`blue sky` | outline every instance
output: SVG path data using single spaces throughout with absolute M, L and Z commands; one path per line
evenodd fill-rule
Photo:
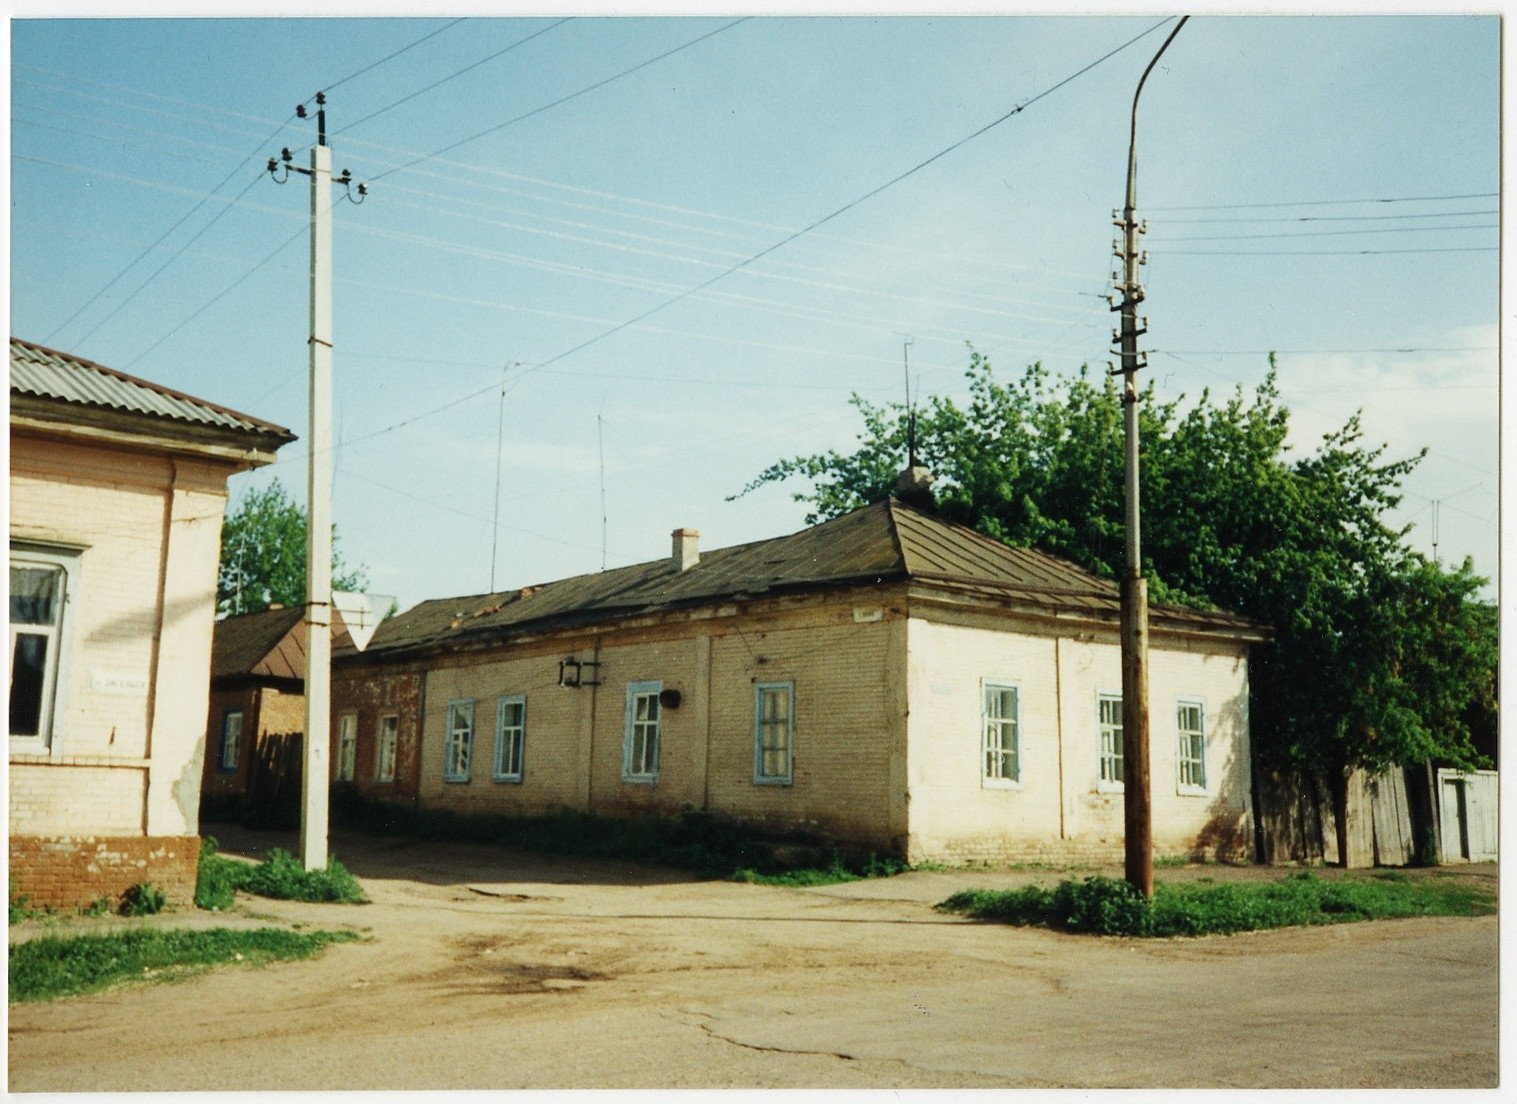
M 1107 362 L 1113 209 L 1122 203 L 1132 91 L 1169 28 L 1149 14 L 1129 17 L 618 18 L 17 20 L 11 24 L 11 332 L 305 431 L 308 187 L 301 176 L 279 187 L 262 168 L 285 145 L 303 162 L 315 131 L 293 108 L 325 88 L 335 165 L 372 184 L 363 205 L 337 204 L 335 231 L 336 518 L 343 554 L 402 604 L 489 588 L 508 588 L 668 555 L 670 530 L 689 525 L 710 548 L 794 531 L 806 512 L 782 486 L 726 501 L 776 458 L 852 446 L 859 423 L 847 399 L 898 400 L 905 340 L 920 393 L 961 393 L 969 342 L 1009 376 L 1036 359 L 1058 372 Z M 1300 452 L 1361 409 L 1366 438 L 1398 457 L 1429 449 L 1393 519 L 1430 553 L 1436 504 L 1439 557 L 1497 572 L 1499 21 L 1491 16 L 1313 17 L 1193 17 L 1145 87 L 1139 119 L 1139 212 L 1149 220 L 1145 348 L 1162 398 L 1254 386 L 1274 349 Z M 233 499 L 275 477 L 304 500 L 304 440 L 271 468 L 233 480 Z M 496 531 L 497 441 L 504 457 Z M 1022 112 L 943 153 L 1024 103 Z

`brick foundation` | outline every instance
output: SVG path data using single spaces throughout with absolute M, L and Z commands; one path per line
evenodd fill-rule
M 91 835 L 77 837 L 11 836 L 9 842 L 11 893 L 27 898 L 28 907 L 54 906 L 64 908 L 88 906 L 103 895 L 115 902 L 133 885 L 149 881 L 164 891 L 171 905 L 187 906 L 193 903 L 200 846 L 199 836 L 109 837 Z

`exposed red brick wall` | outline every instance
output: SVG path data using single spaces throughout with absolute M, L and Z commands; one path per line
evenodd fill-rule
M 11 836 L 9 842 L 9 872 L 13 893 L 28 898 L 28 906 L 85 907 L 104 895 L 116 902 L 130 886 L 149 881 L 164 891 L 171 905 L 192 906 L 197 873 L 200 843 L 199 836 L 129 837 L 80 836 L 76 837 Z
M 370 668 L 355 665 L 334 669 L 331 693 L 331 761 L 334 771 L 338 760 L 339 717 L 345 713 L 357 713 L 357 741 L 353 784 L 361 794 L 383 801 L 414 801 L 419 789 L 421 712 L 424 677 L 418 670 Z M 375 777 L 377 766 L 377 739 L 380 715 L 396 713 L 398 722 L 395 776 L 393 783 L 377 783 Z

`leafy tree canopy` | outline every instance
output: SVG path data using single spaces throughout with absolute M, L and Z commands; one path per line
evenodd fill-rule
M 306 599 L 307 516 L 276 479 L 263 490 L 250 490 L 235 510 L 225 518 L 222 535 L 222 550 L 218 579 L 217 612 L 235 615 L 260 611 L 276 603 L 286 606 L 303 605 Z M 337 549 L 337 534 L 333 526 L 332 588 L 360 592 L 368 587 L 367 573 L 363 567 L 349 568 L 343 564 Z
M 1261 753 L 1274 762 L 1330 772 L 1361 765 L 1373 770 L 1433 758 L 1469 768 L 1484 762 L 1471 739 L 1471 725 L 1490 725 L 1495 709 L 1496 619 L 1469 561 L 1448 571 L 1407 547 L 1404 532 L 1387 527 L 1383 513 L 1398 502 L 1400 481 L 1422 458 L 1392 459 L 1364 443 L 1357 414 L 1305 456 L 1290 456 L 1287 409 L 1280 404 L 1273 361 L 1267 378 L 1249 395 L 1241 388 L 1220 404 L 1206 391 L 1195 404 L 1156 402 L 1150 384 L 1139 407 L 1144 569 L 1154 601 L 1237 611 L 1274 628 L 1274 644 L 1256 649 L 1251 666 L 1253 732 Z M 1124 555 L 1121 391 L 1112 377 L 1052 376 L 1036 363 L 1011 383 L 996 378 L 986 357 L 971 352 L 968 405 L 935 395 L 916 416 L 916 453 L 933 472 L 939 513 L 1012 545 L 1041 547 L 1109 578 L 1118 574 Z M 907 448 L 907 410 L 898 404 L 876 406 L 853 397 L 864 423 L 857 451 L 781 459 L 742 491 L 800 476 L 812 485 L 794 497 L 813 506 L 808 523 L 839 515 L 890 494 Z

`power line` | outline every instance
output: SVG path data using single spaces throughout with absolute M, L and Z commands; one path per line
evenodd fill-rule
M 1499 208 L 1440 212 L 1421 212 L 1402 214 L 1331 216 L 1325 215 L 1212 218 L 1166 218 L 1155 221 L 1163 225 L 1182 224 L 1250 224 L 1267 223 L 1397 221 L 1459 217 L 1499 216 Z
M 1271 240 L 1310 238 L 1314 237 L 1453 232 L 1475 230 L 1496 230 L 1500 228 L 1498 223 L 1446 226 L 1424 226 L 1363 229 L 1317 230 L 1255 234 L 1221 234 L 1168 237 L 1158 234 L 1149 241 L 1165 244 L 1175 242 Z
M 402 55 L 454 26 L 465 21 L 465 18 L 456 18 L 396 51 L 324 87 L 322 91 L 328 93 L 346 83 Z
M 1375 197 L 1352 199 L 1336 199 L 1304 201 L 1186 205 L 1150 206 L 1147 211 L 1230 210 L 1342 205 L 1450 201 L 1458 200 L 1499 198 L 1500 192 L 1488 192 L 1425 196 Z
M 342 134 L 438 87 L 545 34 L 570 21 L 571 17 L 560 20 L 514 43 L 421 88 L 337 130 L 333 134 Z
M 292 112 L 272 133 L 262 140 L 257 150 L 232 169 L 217 185 L 130 262 L 44 339 L 44 344 L 50 344 L 58 334 L 109 291 L 119 280 L 196 213 L 248 164 L 257 153 L 266 147 L 295 116 Z M 230 206 L 224 208 L 161 267 L 140 285 L 107 316 L 78 341 L 82 342 L 95 332 L 178 258 L 179 254 L 226 213 Z M 231 203 L 236 203 L 256 181 L 256 176 Z
M 270 262 L 280 253 L 308 233 L 307 228 L 303 226 L 240 277 L 188 316 L 177 325 L 169 329 L 164 335 L 126 364 L 124 370 L 132 367 L 178 332 L 182 328 L 214 305 Z
M 401 165 L 390 168 L 369 178 L 376 182 L 392 174 L 409 169 L 418 164 L 564 104 L 639 71 L 747 21 L 750 17 L 742 17 L 599 81 L 542 106 L 533 109 Z
M 996 127 L 1107 61 L 1170 22 L 1173 18 L 1162 20 L 992 121 L 881 185 L 742 261 L 715 275 L 702 283 L 537 364 L 518 375 L 518 379 L 549 366 L 645 320 L 649 317 L 702 291 L 724 278 L 748 266 L 887 190 Z M 395 431 L 458 406 L 493 390 L 493 385 L 462 396 L 435 408 L 348 442 L 354 443 Z
M 1485 247 L 1457 247 L 1353 250 L 1319 250 L 1315 251 L 1299 250 L 1224 251 L 1188 250 L 1165 250 L 1165 256 L 1267 257 L 1274 256 L 1364 256 L 1418 254 L 1499 252 L 1498 246 Z

